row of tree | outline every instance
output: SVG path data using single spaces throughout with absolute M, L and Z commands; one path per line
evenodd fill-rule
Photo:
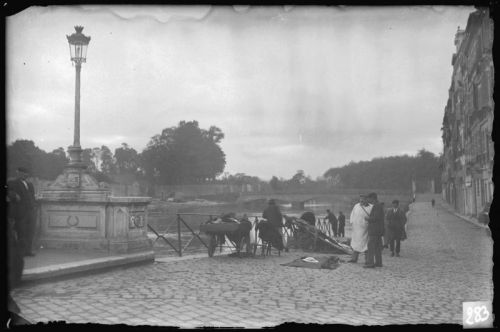
M 223 172 L 226 163 L 225 155 L 220 146 L 220 142 L 224 138 L 224 134 L 219 128 L 212 126 L 207 130 L 200 128 L 197 121 L 182 121 L 176 126 L 164 129 L 160 134 L 153 136 L 145 149 L 140 154 L 126 143 L 112 152 L 109 147 L 105 146 L 84 149 L 82 153 L 82 159 L 88 167 L 89 172 L 95 176 L 98 181 L 121 182 L 142 179 L 161 184 L 181 184 L 198 183 L 213 180 Z M 31 168 L 33 176 L 43 179 L 53 180 L 60 174 L 69 161 L 65 152 L 62 147 L 48 153 L 37 147 L 33 141 L 25 140 L 18 140 L 7 147 L 7 168 L 9 176 L 13 176 L 16 168 L 22 166 Z
M 16 167 L 22 166 L 31 168 L 33 176 L 44 179 L 54 179 L 61 173 L 68 161 L 65 150 L 62 147 L 54 150 L 49 153 L 46 152 L 37 147 L 33 141 L 27 140 L 18 140 L 7 147 L 7 172 L 9 177 L 14 176 Z
M 440 191 L 440 157 L 422 148 L 414 157 L 409 155 L 375 158 L 370 161 L 352 162 L 345 166 L 327 169 L 323 177 L 313 180 L 300 169 L 290 180 L 273 176 L 269 182 L 265 182 L 257 177 L 239 173 L 234 175 L 223 173 L 226 162 L 224 153 L 220 146 L 224 134 L 219 128 L 212 126 L 207 130 L 200 128 L 197 121 L 182 121 L 176 126 L 164 129 L 161 133 L 152 137 L 144 150 L 140 153 L 125 143 L 113 152 L 106 146 L 84 149 L 82 156 L 90 172 L 98 181 L 130 183 L 136 180 L 144 180 L 150 183 L 163 184 L 187 184 L 213 182 L 239 185 L 250 184 L 260 184 L 262 189 L 269 188 L 274 191 L 293 191 L 302 190 L 310 192 L 335 188 L 363 188 L 409 190 L 413 179 L 419 187 L 433 179 L 437 190 Z M 34 176 L 42 179 L 53 180 L 60 174 L 69 161 L 63 147 L 48 153 L 37 147 L 33 141 L 25 140 L 18 140 L 7 147 L 7 167 L 9 176 L 13 176 L 16 166 L 27 166 L 31 168 Z
M 355 188 L 369 188 L 386 189 L 407 190 L 411 189 L 412 180 L 416 182 L 417 187 L 417 191 L 425 191 L 432 179 L 435 185 L 435 190 L 439 193 L 441 182 L 441 157 L 434 154 L 422 148 L 415 156 L 404 155 L 379 158 L 375 158 L 370 161 L 351 162 L 347 165 L 335 168 L 331 168 L 324 173 L 324 176 L 327 181 L 338 187 Z
M 415 182 L 417 192 L 422 192 L 430 190 L 430 181 L 434 181 L 436 193 L 441 191 L 441 157 L 422 149 L 414 156 L 405 155 L 375 158 L 369 161 L 352 162 L 341 167 L 331 168 L 326 171 L 323 176 L 313 180 L 305 174 L 303 170 L 298 170 L 292 178 L 286 179 L 273 176 L 269 182 L 270 188 L 276 192 L 298 191 L 311 192 L 321 192 L 340 188 L 363 189 L 411 190 L 413 181 Z

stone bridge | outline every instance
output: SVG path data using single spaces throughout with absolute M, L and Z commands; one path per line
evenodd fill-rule
M 295 207 L 303 209 L 306 202 L 322 198 L 333 198 L 332 195 L 320 194 L 294 193 L 241 193 L 237 201 L 239 203 L 248 203 L 262 200 L 266 201 L 270 199 L 275 199 L 279 203 L 291 203 Z
M 344 204 L 350 204 L 357 201 L 360 194 L 366 194 L 371 192 L 375 192 L 379 195 L 379 200 L 390 204 L 394 198 L 403 202 L 408 201 L 411 196 L 411 192 L 409 191 L 365 189 L 345 189 L 327 193 L 307 193 L 303 192 L 299 193 L 288 192 L 276 193 L 253 193 L 251 192 L 241 193 L 237 201 L 239 203 L 247 204 L 252 202 L 261 201 L 266 201 L 270 199 L 274 199 L 279 203 L 291 203 L 294 208 L 304 209 L 304 203 L 315 200 L 323 200 L 335 202 L 344 202 Z

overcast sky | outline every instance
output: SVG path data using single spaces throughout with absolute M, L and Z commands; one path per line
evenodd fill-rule
M 37 146 L 48 152 L 59 147 L 67 148 L 73 141 L 75 71 L 70 61 L 66 35 L 73 34 L 75 25 L 84 25 L 83 33 L 91 37 L 86 62 L 82 65 L 81 88 L 81 144 L 84 149 L 106 145 L 113 150 L 125 142 L 140 152 L 145 148 L 150 138 L 165 128 L 175 126 L 182 120 L 197 120 L 202 128 L 219 127 L 226 135 L 221 145 L 226 155 L 226 172 L 253 175 L 267 180 L 274 175 L 289 179 L 300 169 L 315 179 L 331 167 L 342 166 L 352 161 L 369 160 L 375 157 L 416 153 L 421 147 L 438 154 L 442 151 L 440 130 L 452 74 L 451 58 L 454 51 L 454 37 L 458 26 L 464 29 L 473 7 L 347 7 L 343 8 L 309 7 L 220 7 L 50 6 L 29 8 L 7 19 L 6 51 L 7 143 L 22 139 L 33 140 Z

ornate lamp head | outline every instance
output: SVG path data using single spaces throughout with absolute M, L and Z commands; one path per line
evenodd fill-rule
M 74 26 L 76 33 L 73 33 L 71 36 L 67 36 L 69 44 L 71 60 L 72 61 L 79 64 L 79 63 L 86 62 L 86 58 L 87 48 L 91 38 L 86 36 L 82 33 L 83 27 L 81 26 Z

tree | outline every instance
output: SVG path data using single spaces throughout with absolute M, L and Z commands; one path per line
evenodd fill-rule
M 102 153 L 101 148 L 97 147 L 93 147 L 91 153 L 91 158 L 96 167 L 97 171 L 101 171 L 101 157 Z
M 439 159 L 431 152 L 421 149 L 415 157 L 407 155 L 375 158 L 370 161 L 351 162 L 347 165 L 327 170 L 324 175 L 327 179 L 336 177 L 340 178 L 339 187 L 371 189 L 386 189 L 409 190 L 411 187 L 411 182 L 414 177 L 418 183 L 427 183 L 430 179 L 435 179 L 435 184 L 439 183 L 440 176 L 439 165 Z
M 46 164 L 47 170 L 45 174 L 46 178 L 50 180 L 56 179 L 58 175 L 62 174 L 65 166 L 68 164 L 69 160 L 63 148 L 59 146 L 59 148 L 54 150 L 46 155 Z
M 102 173 L 108 176 L 115 174 L 116 170 L 115 161 L 114 163 L 113 155 L 111 151 L 108 147 L 103 145 L 100 149 L 100 161 L 101 159 L 100 169 Z
M 269 183 L 273 191 L 278 191 L 282 189 L 282 185 L 279 179 L 275 176 L 273 176 L 270 181 Z
M 116 168 L 117 173 L 123 173 L 134 174 L 138 171 L 139 165 L 139 160 L 137 151 L 134 149 L 129 147 L 127 143 L 122 143 L 122 147 L 115 149 L 114 157 Z
M 29 140 L 17 140 L 7 147 L 7 171 L 9 177 L 15 176 L 17 167 L 27 167 L 31 169 L 33 176 L 39 177 L 40 171 L 36 166 L 38 160 L 43 152 L 35 145 L 33 141 Z
M 32 140 L 17 140 L 7 147 L 7 171 L 8 177 L 13 177 L 17 167 L 22 166 L 31 169 L 31 176 L 48 180 L 54 180 L 63 170 L 68 161 L 65 151 L 62 147 L 54 150 L 52 152 L 48 153 L 38 148 Z
M 303 170 L 297 170 L 296 174 L 291 178 L 290 182 L 295 185 L 300 185 L 305 184 L 306 180 L 306 178 L 305 174 Z
M 424 184 L 426 184 L 430 181 L 433 180 L 435 184 L 440 183 L 441 176 L 440 163 L 440 158 L 433 153 L 424 149 L 418 150 L 415 166 L 415 177 L 417 181 L 418 190 L 427 189 L 421 186 Z
M 89 148 L 87 148 L 82 150 L 82 161 L 87 167 L 88 172 L 92 174 L 95 174 L 97 171 L 97 167 L 94 161 L 95 159 L 93 156 L 93 149 Z
M 217 144 L 224 138 L 224 134 L 223 133 L 219 128 L 215 126 L 211 126 L 208 131 L 204 133 L 204 137 L 205 136 L 211 141 Z
M 155 174 L 158 174 L 158 181 L 165 184 L 171 184 L 204 182 L 210 180 L 215 180 L 216 177 L 223 172 L 225 165 L 225 155 L 219 144 L 224 135 L 220 129 L 212 125 L 208 131 L 200 128 L 197 121 L 180 121 L 178 126 L 164 129 L 160 135 L 156 135 L 152 137 L 146 148 L 141 154 L 139 158 L 143 170 L 147 178 L 152 182 L 155 178 Z

